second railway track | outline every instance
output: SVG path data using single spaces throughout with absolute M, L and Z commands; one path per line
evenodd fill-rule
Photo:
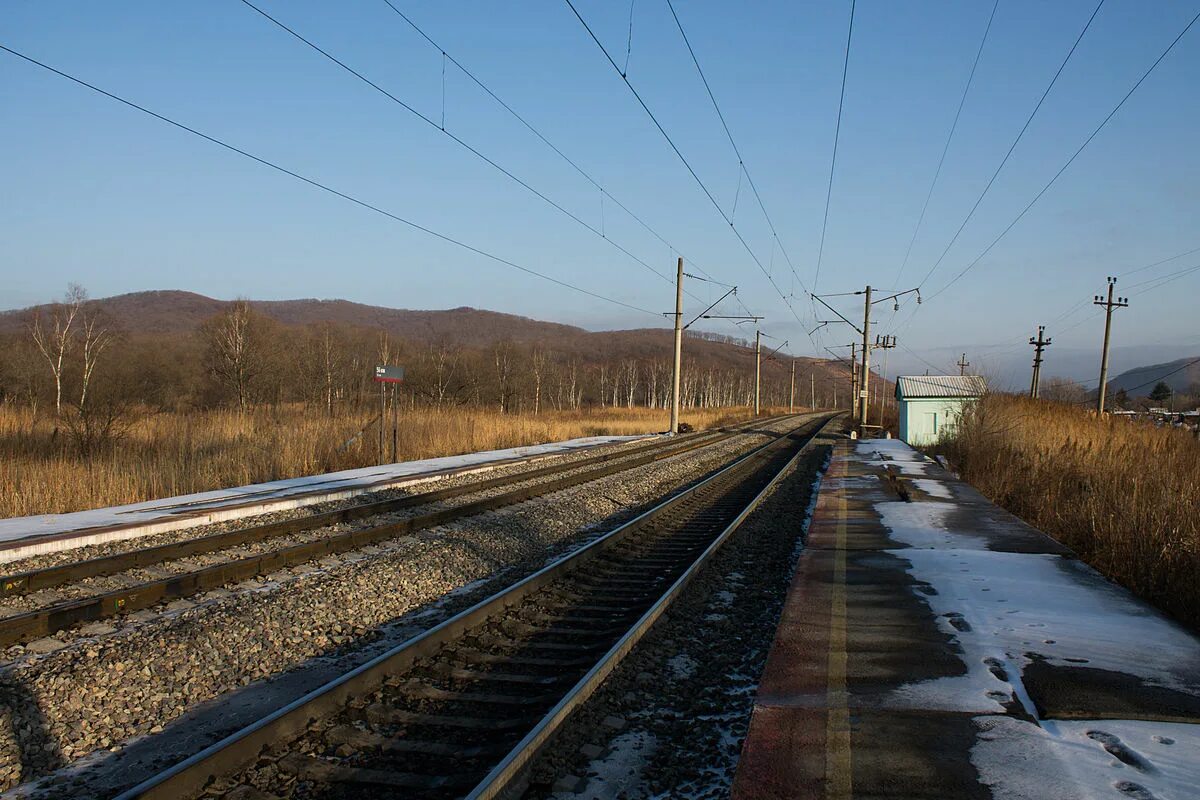
M 815 419 L 749 453 L 595 541 L 426 632 L 342 676 L 121 796 L 125 799 L 218 796 L 241 785 L 246 796 L 339 797 L 499 797 L 519 786 L 528 764 L 580 704 L 584 702 L 762 498 L 827 420 Z
M 344 508 L 84 560 L 13 573 L 0 578 L 0 597 L 22 600 L 24 596 L 135 570 L 177 563 L 243 547 L 265 546 L 266 551 L 224 560 L 216 564 L 185 567 L 176 572 L 65 600 L 56 598 L 38 607 L 0 619 L 0 647 L 54 634 L 73 625 L 115 617 L 333 555 L 354 550 L 520 502 L 712 445 L 748 431 L 757 421 L 669 442 L 658 441 L 626 449 L 401 497 L 352 505 Z M 309 534 L 305 541 L 272 548 L 267 543 L 372 517 L 434 506 L 451 499 L 494 491 L 490 496 L 409 516 L 383 525 L 369 525 L 352 530 Z

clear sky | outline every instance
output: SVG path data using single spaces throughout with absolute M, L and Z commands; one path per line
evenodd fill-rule
M 224 141 L 405 218 L 531 269 L 657 314 L 672 308 L 673 287 L 615 246 L 672 275 L 675 253 L 617 207 L 452 65 L 383 2 L 254 2 L 438 124 L 430 126 L 237 1 L 104 3 L 8 0 L 0 43 Z M 3 152 L 2 308 L 47 301 L 77 280 L 95 296 L 174 287 L 223 298 L 340 298 L 405 308 L 480 307 L 599 328 L 667 325 L 663 318 L 613 305 L 512 269 L 315 189 L 0 52 L 0 148 Z M 899 272 L 993 3 L 858 0 L 818 292 L 915 287 L 947 246 L 1095 8 L 1097 0 L 1001 0 L 955 134 L 904 274 Z M 664 0 L 639 0 L 627 1 L 576 0 L 577 9 L 620 65 L 634 85 L 804 322 L 821 319 L 788 268 L 783 249 L 809 289 L 815 277 L 842 74 L 850 2 L 674 3 L 780 239 L 775 244 Z M 1200 246 L 1200 26 L 1198 22 L 1023 219 L 962 279 L 912 313 L 880 304 L 880 332 L 896 331 L 904 346 L 944 369 L 964 349 L 981 361 L 1029 357 L 1024 341 L 1042 322 L 1061 351 L 1095 349 L 1101 330 L 1089 303 L 1057 319 L 1102 288 L 1105 274 L 1123 273 Z M 393 3 L 687 259 L 689 267 L 740 287 L 739 297 L 797 355 L 851 340 L 848 326 L 830 326 L 809 337 L 564 1 Z M 1200 0 L 1107 0 L 970 223 L 922 289 L 928 298 L 972 261 L 1044 186 L 1199 10 Z M 1122 346 L 1200 348 L 1195 309 L 1200 270 L 1163 285 L 1137 283 L 1200 265 L 1200 251 L 1121 279 L 1133 306 L 1117 313 Z M 438 129 L 444 128 L 603 233 L 599 237 L 478 158 Z M 719 286 L 690 282 L 689 311 L 724 292 Z M 859 297 L 830 300 L 849 317 L 861 316 Z M 711 322 L 713 331 L 738 333 L 729 323 Z M 893 363 L 920 365 L 899 349 Z

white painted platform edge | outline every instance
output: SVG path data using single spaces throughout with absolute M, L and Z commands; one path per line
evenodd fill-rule
M 377 466 L 154 500 L 135 504 L 60 514 L 0 519 L 0 545 L 28 538 L 33 541 L 0 550 L 0 563 L 107 542 L 124 540 L 346 499 L 358 495 L 424 483 L 452 475 L 478 474 L 518 463 L 528 463 L 582 449 L 654 438 L 660 434 L 625 436 L 595 436 L 543 444 Z M 213 504 L 211 508 L 181 516 L 170 513 L 183 506 Z M 320 485 L 375 477 L 337 490 L 320 490 Z M 276 493 L 256 503 L 244 503 L 250 496 Z M 148 515 L 152 518 L 139 524 L 136 517 Z M 74 532 L 78 535 L 45 538 Z M 378 478 L 381 473 L 394 476 Z

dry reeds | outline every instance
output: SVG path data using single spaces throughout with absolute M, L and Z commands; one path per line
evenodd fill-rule
M 298 405 L 257 409 L 241 415 L 234 411 L 202 411 L 140 415 L 116 442 L 85 459 L 63 429 L 47 418 L 35 418 L 25 409 L 0 403 L 0 517 L 60 513 L 365 466 L 379 462 L 376 427 L 346 446 L 373 418 L 369 413 L 333 416 Z M 402 410 L 399 418 L 398 461 L 512 447 L 596 435 L 627 435 L 665 430 L 669 412 L 658 409 L 597 408 L 575 412 L 548 412 L 537 415 L 504 414 L 480 408 L 446 407 Z M 717 426 L 750 416 L 748 408 L 684 410 L 683 420 L 698 429 Z M 386 460 L 390 461 L 391 436 L 389 424 Z
M 993 501 L 1072 548 L 1080 557 L 1108 576 L 1192 627 L 1200 627 L 1200 444 L 1190 432 L 1113 418 L 1102 419 L 1077 407 L 1007 396 L 991 396 L 983 399 L 961 422 L 954 438 L 939 445 L 963 476 Z

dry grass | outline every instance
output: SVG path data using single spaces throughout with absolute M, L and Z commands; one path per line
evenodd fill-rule
M 1101 572 L 1192 627 L 1200 628 L 1200 462 L 1200 444 L 1187 431 L 1159 428 L 1118 419 L 1101 419 L 1075 407 L 1004 396 L 991 396 L 963 420 L 955 438 L 939 446 L 966 479 L 1001 506 L 1063 542 Z
M 329 417 L 300 406 L 258 410 L 243 416 L 227 411 L 216 411 L 146 415 L 133 424 L 118 442 L 90 459 L 83 459 L 63 431 L 56 432 L 52 419 L 33 419 L 26 410 L 0 404 L 0 517 L 67 512 L 364 466 L 378 462 L 375 429 L 344 450 L 342 445 L 364 427 L 373 415 Z M 550 412 L 539 415 L 504 415 L 483 409 L 445 408 L 401 410 L 398 445 L 399 461 L 510 447 L 595 435 L 644 433 L 664 430 L 669 422 L 666 410 L 598 408 L 579 412 Z M 687 410 L 682 419 L 699 430 L 749 417 L 747 408 Z

